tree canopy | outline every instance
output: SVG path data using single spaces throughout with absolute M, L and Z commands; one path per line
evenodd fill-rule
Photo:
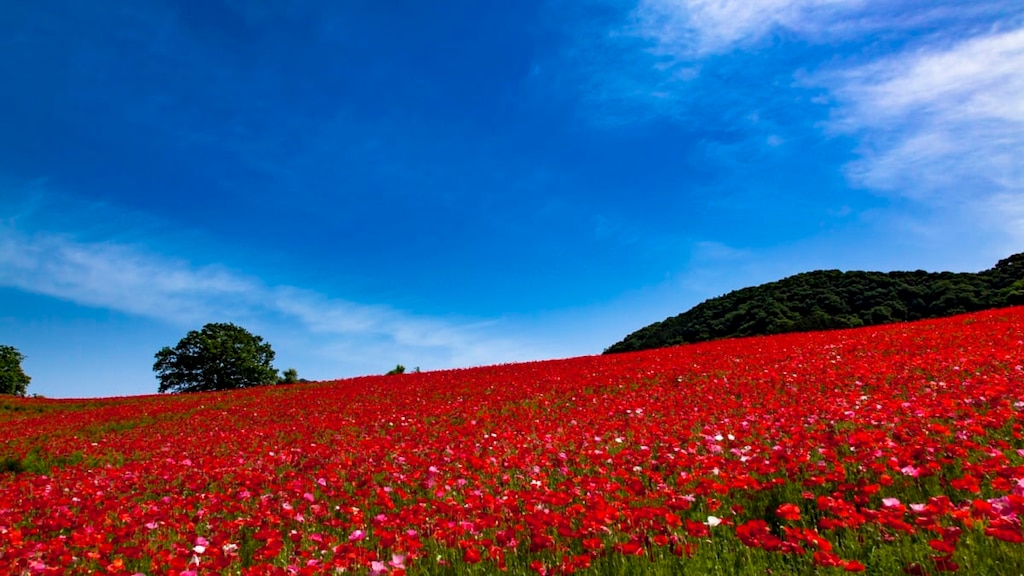
M 228 323 L 208 323 L 199 331 L 190 331 L 174 348 L 166 347 L 157 352 L 153 368 L 160 382 L 158 392 L 191 392 L 224 390 L 278 383 L 278 372 L 272 365 L 275 355 L 270 345 L 261 338 L 236 325 Z
M 21 363 L 26 357 L 17 349 L 8 345 L 0 345 L 0 394 L 24 396 L 31 379 L 22 369 Z
M 977 273 L 879 272 L 824 270 L 799 274 L 774 282 L 739 290 L 708 300 L 681 314 L 644 327 L 606 349 L 605 353 L 626 352 L 724 338 L 843 328 L 940 317 L 1024 303 L 1024 252 L 999 261 L 994 268 Z

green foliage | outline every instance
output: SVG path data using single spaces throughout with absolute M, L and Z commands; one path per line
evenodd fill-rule
M 16 456 L 0 454 L 0 474 L 7 472 L 16 474 L 25 473 L 30 473 L 39 475 L 48 474 L 54 469 L 60 469 L 72 466 L 83 466 L 89 468 L 115 465 L 119 466 L 124 464 L 124 457 L 116 453 L 97 455 L 87 455 L 80 451 L 57 455 L 49 453 L 39 447 L 35 447 L 24 455 Z
M 297 370 L 293 368 L 287 368 L 282 374 L 278 381 L 279 384 L 289 384 L 301 382 L 300 381 Z
M 1006 306 L 1024 304 L 1024 252 L 1001 260 L 991 269 L 979 273 L 877 272 L 826 270 L 798 274 L 778 281 L 735 291 L 706 301 L 684 313 L 644 327 L 606 349 L 605 353 L 627 352 L 725 338 L 856 327 L 939 317 Z
M 0 345 L 0 394 L 23 396 L 26 394 L 27 387 L 31 380 L 29 376 L 25 374 L 20 364 L 26 357 L 15 348 L 8 345 Z
M 386 375 L 394 375 L 401 374 L 405 373 L 406 369 L 404 365 L 398 364 L 395 368 L 387 372 Z
M 233 389 L 275 383 L 278 379 L 277 370 L 271 365 L 275 355 L 270 345 L 241 327 L 228 323 L 211 323 L 205 325 L 201 331 L 191 331 L 173 348 L 165 347 L 156 353 L 156 361 L 153 368 L 160 382 L 159 392 L 195 392 Z

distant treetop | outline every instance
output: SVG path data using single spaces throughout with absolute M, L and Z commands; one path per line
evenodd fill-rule
M 6 345 L 0 345 L 0 394 L 11 395 L 24 396 L 31 379 L 22 369 L 21 362 L 26 358 L 19 350 L 12 346 Z
M 282 374 L 279 378 L 278 381 L 279 384 L 286 384 L 297 383 L 301 381 L 295 368 L 287 368 Z
M 228 323 L 211 323 L 205 325 L 201 331 L 191 331 L 173 348 L 165 347 L 156 353 L 156 361 L 153 367 L 160 382 L 158 392 L 193 392 L 223 390 L 278 383 L 279 377 L 277 371 L 272 365 L 275 354 L 270 345 L 241 327 Z M 286 373 L 286 377 L 297 376 L 297 372 Z

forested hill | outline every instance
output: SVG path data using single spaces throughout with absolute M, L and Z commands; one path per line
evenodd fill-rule
M 999 261 L 993 268 L 979 273 L 876 272 L 825 270 L 802 273 L 774 282 L 742 289 L 705 301 L 686 312 L 642 328 L 605 350 L 605 354 L 641 350 L 725 338 L 851 327 L 939 317 L 1024 303 L 1024 252 Z

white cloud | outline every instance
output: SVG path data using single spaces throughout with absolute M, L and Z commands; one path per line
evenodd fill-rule
M 976 206 L 972 214 L 981 225 L 996 228 L 1002 228 L 1005 234 L 1004 245 L 998 248 L 997 252 L 1000 256 L 1020 252 L 1024 246 L 1024 193 L 998 193 L 983 201 Z
M 607 98 L 604 104 L 618 111 L 620 121 L 641 121 L 660 116 L 678 116 L 702 86 L 676 74 L 713 65 L 712 55 L 763 48 L 778 34 L 825 46 L 826 42 L 858 49 L 797 85 L 826 87 L 828 97 L 816 102 L 833 106 L 831 120 L 822 126 L 830 134 L 856 137 L 858 159 L 842 167 L 849 180 L 857 186 L 904 198 L 929 208 L 945 226 L 955 217 L 983 222 L 992 229 L 987 241 L 1005 247 L 1024 234 L 1015 210 L 1005 209 L 990 215 L 995 206 L 1018 206 L 1014 200 L 1024 189 L 1024 101 L 1024 34 L 1018 9 L 1001 2 L 919 4 L 873 0 L 640 0 L 627 24 L 611 33 L 619 48 L 633 52 L 636 64 L 597 73 L 603 89 L 596 96 L 616 95 L 618 100 Z M 787 138 L 775 133 L 757 142 L 775 145 Z M 920 226 L 935 228 L 923 211 L 919 212 Z M 888 54 L 866 62 L 862 54 Z M 904 46 L 891 53 L 882 42 L 890 46 Z M 761 100 L 735 104 L 758 106 Z M 795 69 L 779 72 L 804 76 Z M 638 114 L 631 106 L 647 111 Z
M 26 236 L 4 226 L 0 231 L 0 284 L 59 298 L 90 306 L 109 308 L 125 312 L 180 322 L 188 322 L 210 314 L 212 305 L 222 306 L 256 291 L 256 286 L 250 281 L 213 266 L 191 268 L 184 262 L 168 259 L 153 259 L 128 246 L 106 243 L 78 243 L 60 235 L 40 234 Z
M 1024 168 L 1019 159 L 1024 157 L 1024 29 L 988 33 L 955 43 L 909 51 L 859 67 L 820 75 L 816 81 L 829 87 L 838 108 L 829 127 L 833 132 L 852 134 L 861 137 L 861 158 L 847 167 L 848 175 L 859 185 L 938 205 L 959 204 L 999 194 L 1024 194 Z
M 705 123 L 718 104 L 752 89 L 755 85 L 738 87 L 732 82 L 723 90 L 720 79 L 754 79 L 762 85 L 777 82 L 776 89 L 787 84 L 787 78 L 800 71 L 778 66 L 771 54 L 791 55 L 790 47 L 803 51 L 809 56 L 842 58 L 844 54 L 880 54 L 922 37 L 961 38 L 995 26 L 1012 26 L 1024 17 L 1020 10 L 1004 0 L 980 0 L 975 2 L 900 0 L 638 0 L 634 3 L 611 0 L 597 0 L 617 14 L 610 19 L 584 18 L 573 34 L 573 46 L 565 52 L 567 80 L 560 81 L 578 90 L 591 121 L 601 125 L 619 125 L 670 117 L 683 121 L 700 117 Z M 742 51 L 768 57 L 755 69 L 733 69 L 719 56 Z M 772 95 L 769 89 L 754 95 L 753 100 L 728 104 L 758 108 Z M 1007 103 L 974 103 L 983 106 L 1003 106 Z M 781 99 L 779 105 L 793 105 L 793 100 Z M 728 112 L 721 119 L 731 123 Z
M 1024 234 L 1017 200 L 1024 191 L 1024 99 L 1024 30 L 1020 8 L 1001 1 L 920 3 L 912 1 L 852 0 L 640 0 L 627 22 L 609 33 L 615 48 L 632 54 L 632 59 L 616 57 L 608 70 L 593 65 L 595 82 L 601 89 L 588 96 L 601 104 L 598 121 L 637 122 L 659 117 L 697 116 L 699 108 L 703 122 L 721 111 L 705 108 L 722 101 L 700 97 L 709 82 L 692 82 L 707 68 L 724 64 L 713 56 L 741 50 L 754 51 L 773 45 L 776 38 L 796 39 L 825 48 L 832 46 L 832 61 L 806 81 L 803 70 L 777 69 L 777 79 L 796 74 L 796 88 L 825 87 L 826 97 L 813 99 L 816 105 L 832 106 L 832 118 L 821 126 L 828 134 L 855 137 L 857 159 L 841 168 L 852 184 L 915 203 L 914 217 L 894 207 L 890 220 L 904 222 L 913 230 L 949 230 L 952 223 L 966 230 L 981 226 L 975 249 L 1018 251 Z M 740 145 L 766 144 L 771 147 L 790 138 L 784 125 Z M 749 101 L 738 99 L 727 106 L 796 106 L 796 101 L 767 101 L 769 92 Z M 735 130 L 739 125 L 726 109 L 720 120 Z M 763 52 L 765 69 L 776 65 L 769 52 Z
M 836 26 L 844 23 L 868 0 L 640 0 L 636 5 L 625 9 L 615 2 L 616 16 L 609 20 L 584 19 L 573 32 L 574 43 L 564 54 L 563 73 L 550 81 L 578 92 L 589 120 L 599 125 L 616 126 L 667 118 L 685 122 L 691 120 L 706 122 L 712 113 L 706 107 L 719 108 L 723 98 L 736 98 L 739 93 L 732 86 L 726 95 L 715 81 L 699 82 L 707 73 L 733 75 L 772 74 L 767 68 L 737 72 L 720 70 L 710 56 L 765 46 L 777 34 L 833 39 Z
M 713 262 L 734 261 L 748 259 L 753 255 L 749 250 L 736 248 L 720 242 L 714 241 L 700 241 L 693 244 L 691 251 L 692 257 L 695 261 L 702 262 Z
M 227 321 L 273 327 L 280 332 L 313 344 L 322 352 L 346 355 L 359 370 L 372 365 L 375 358 L 419 358 L 421 363 L 433 368 L 497 363 L 546 357 L 535 345 L 502 334 L 499 322 L 459 322 L 410 314 L 382 305 L 360 304 L 285 285 L 273 286 L 219 266 L 196 266 L 187 261 L 155 254 L 134 246 L 107 242 L 81 242 L 67 236 L 45 233 L 25 234 L 10 226 L 0 225 L 0 285 L 77 303 L 155 319 L 189 328 L 211 321 Z
M 842 12 L 863 4 L 862 0 L 641 0 L 633 14 L 631 32 L 654 41 L 656 53 L 670 54 L 678 58 L 693 58 L 712 53 L 719 53 L 758 42 L 778 29 L 787 29 L 807 33 L 815 32 Z

